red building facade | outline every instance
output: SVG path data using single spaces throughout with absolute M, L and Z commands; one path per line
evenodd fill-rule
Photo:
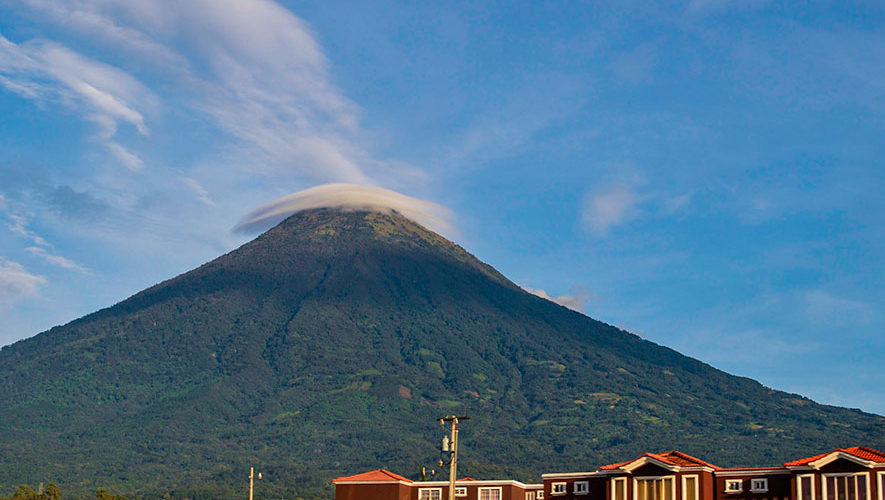
M 618 500 L 885 500 L 885 453 L 866 447 L 850 447 L 786 463 L 781 466 L 764 468 L 723 468 L 677 451 L 661 453 L 647 453 L 631 461 L 607 465 L 592 472 L 544 474 L 544 492 L 549 499 Z
M 630 461 L 606 465 L 590 472 L 556 473 L 543 474 L 543 484 L 526 484 L 513 480 L 480 481 L 465 479 L 457 481 L 455 495 L 458 500 L 816 500 L 885 500 L 885 453 L 866 447 L 850 447 L 785 463 L 781 466 L 760 468 L 722 468 L 681 452 L 646 453 Z M 335 479 L 336 500 L 444 500 L 448 498 L 448 482 L 419 482 L 382 470 Z
M 380 469 L 375 471 L 344 477 L 340 477 L 332 481 L 335 486 L 335 500 L 448 500 L 449 481 L 414 481 L 385 470 Z M 544 498 L 542 484 L 527 484 L 511 480 L 486 480 L 460 479 L 455 483 L 455 498 L 459 500 L 540 500 Z

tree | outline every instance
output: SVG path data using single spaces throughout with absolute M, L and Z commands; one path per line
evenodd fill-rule
M 61 492 L 58 486 L 54 482 L 50 482 L 43 495 L 42 494 L 43 500 L 61 500 Z

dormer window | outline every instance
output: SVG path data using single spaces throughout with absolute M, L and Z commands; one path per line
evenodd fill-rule
M 768 478 L 755 478 L 751 480 L 751 484 L 750 491 L 753 493 L 764 493 L 768 491 Z
M 726 479 L 725 484 L 725 493 L 741 493 L 743 490 L 743 481 L 740 479 Z

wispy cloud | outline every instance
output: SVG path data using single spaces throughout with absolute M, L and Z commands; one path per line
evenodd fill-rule
M 2 303 L 9 303 L 18 299 L 35 295 L 38 291 L 40 287 L 46 283 L 46 279 L 40 276 L 32 274 L 25 269 L 22 265 L 16 262 L 0 257 L 0 299 L 3 299 Z
M 32 244 L 44 246 L 49 246 L 48 242 L 41 236 L 28 228 L 28 218 L 12 209 L 9 203 L 4 197 L 0 196 L 0 212 L 7 218 L 7 226 L 10 232 L 26 239 Z
M 90 270 L 65 257 L 59 255 L 55 255 L 49 252 L 46 248 L 38 247 L 29 247 L 25 250 L 31 254 L 42 259 L 48 263 L 65 269 L 77 271 L 86 274 L 91 274 Z
M 307 24 L 274 1 L 197 0 L 186 2 L 163 0 L 148 3 L 113 0 L 98 2 L 69 2 L 57 0 L 28 0 L 25 5 L 39 16 L 98 44 L 110 55 L 127 55 L 129 65 L 152 79 L 160 79 L 175 91 L 162 94 L 166 105 L 198 111 L 240 142 L 227 145 L 228 151 L 239 154 L 248 173 L 274 177 L 294 175 L 307 182 L 390 183 L 390 161 L 376 159 L 364 146 L 359 126 L 360 109 L 340 92 L 330 78 L 328 61 Z M 32 59 L 31 69 L 53 76 L 101 111 L 92 120 L 112 130 L 114 121 L 134 123 L 140 131 L 147 132 L 144 116 L 124 95 L 88 81 L 99 93 L 69 78 L 71 72 L 55 75 L 56 59 L 46 60 L 12 43 Z M 142 162 L 132 150 L 115 143 L 108 145 L 111 154 L 130 170 L 139 170 Z M 23 95 L 47 90 L 39 84 L 32 92 L 33 78 L 11 78 L 7 88 Z M 55 44 L 52 53 L 63 60 L 85 60 Z
M 603 176 L 596 186 L 589 190 L 585 196 L 581 208 L 580 216 L 584 227 L 597 237 L 606 237 L 615 229 L 629 223 L 651 217 L 672 217 L 687 213 L 694 196 L 691 192 L 675 195 L 651 186 L 644 173 L 629 161 L 609 167 L 611 173 Z
M 579 285 L 572 285 L 569 289 L 569 294 L 557 296 L 552 296 L 542 289 L 530 288 L 523 288 L 528 292 L 583 314 L 586 314 L 586 303 L 594 298 L 593 293 L 588 289 Z
M 187 177 L 182 179 L 182 184 L 196 196 L 199 201 L 209 206 L 216 206 L 216 203 L 211 198 L 207 190 L 197 180 Z
M 144 167 L 144 162 L 139 157 L 116 142 L 111 141 L 107 143 L 107 147 L 115 158 L 128 169 L 134 172 L 141 171 Z
M 13 92 L 43 104 L 61 105 L 98 125 L 99 131 L 97 138 L 105 141 L 110 151 L 130 170 L 140 169 L 141 161 L 137 156 L 110 139 L 116 135 L 118 124 L 125 123 L 133 126 L 138 133 L 146 136 L 149 132 L 144 115 L 137 109 L 137 105 L 149 105 L 157 100 L 151 91 L 126 72 L 80 55 L 59 44 L 38 40 L 20 44 L 13 43 L 0 34 L 0 83 Z
M 623 184 L 614 184 L 590 194 L 585 198 L 582 216 L 583 221 L 590 230 L 596 234 L 602 236 L 607 235 L 612 228 L 638 217 L 640 212 L 638 207 L 643 199 L 634 186 Z
M 44 238 L 29 228 L 29 217 L 14 209 L 11 202 L 7 200 L 4 196 L 0 195 L 0 215 L 3 215 L 7 220 L 7 227 L 11 233 L 16 235 L 26 240 L 30 246 L 24 248 L 28 253 L 42 259 L 48 263 L 65 269 L 74 270 L 86 274 L 90 274 L 89 270 L 73 261 L 62 256 L 53 254 L 48 249 L 53 246 Z

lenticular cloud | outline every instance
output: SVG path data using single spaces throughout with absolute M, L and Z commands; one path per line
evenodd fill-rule
M 318 186 L 284 196 L 262 206 L 245 216 L 233 229 L 234 233 L 255 234 L 265 231 L 295 213 L 312 208 L 341 208 L 354 210 L 367 209 L 385 211 L 395 211 L 428 228 L 440 232 L 449 232 L 452 228 L 449 222 L 451 218 L 451 211 L 442 205 L 408 196 L 383 188 L 350 184 L 337 183 Z

